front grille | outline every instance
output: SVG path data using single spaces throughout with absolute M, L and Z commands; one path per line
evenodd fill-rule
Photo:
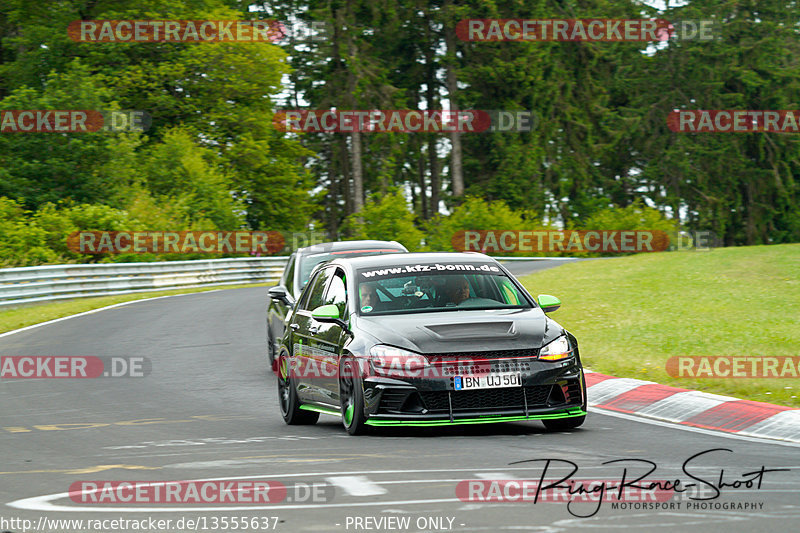
M 500 350 L 491 351 L 475 352 L 466 351 L 461 352 L 430 354 L 424 354 L 432 364 L 451 362 L 456 362 L 460 360 L 486 360 L 516 358 L 532 358 L 538 356 L 538 349 L 532 348 L 526 349 Z
M 485 389 L 458 391 L 433 391 L 419 392 L 427 409 L 431 411 L 449 411 L 448 394 L 454 411 L 512 408 L 522 408 L 525 403 L 522 387 L 508 387 L 510 388 Z M 528 407 L 534 407 L 546 405 L 551 386 L 524 387 Z
M 522 361 L 486 361 L 474 364 L 466 363 L 449 363 L 441 365 L 441 375 L 445 376 L 468 375 L 475 375 L 502 372 L 517 372 L 530 371 L 530 363 Z

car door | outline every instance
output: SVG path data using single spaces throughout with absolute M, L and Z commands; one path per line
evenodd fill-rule
M 321 392 L 322 364 L 326 354 L 320 349 L 317 337 L 321 324 L 311 317 L 312 311 L 323 304 L 326 289 L 334 270 L 329 267 L 318 270 L 311 278 L 302 294 L 301 299 L 289 321 L 289 327 L 292 331 L 290 338 L 292 343 L 292 352 L 295 359 L 293 366 L 296 386 L 298 395 L 301 401 L 307 401 L 328 403 L 327 396 Z
M 319 350 L 321 369 L 319 392 L 324 398 L 324 402 L 335 407 L 339 407 L 339 382 L 338 377 L 339 361 L 344 343 L 347 339 L 346 333 L 340 325 L 333 323 L 325 323 L 317 322 L 316 334 L 314 336 L 315 345 Z M 339 316 L 345 323 L 349 323 L 348 291 L 344 271 L 340 268 L 335 268 L 327 287 L 322 305 L 335 304 L 339 310 Z

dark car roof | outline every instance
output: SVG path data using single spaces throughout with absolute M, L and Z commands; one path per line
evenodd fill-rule
M 321 243 L 306 247 L 297 249 L 297 255 L 308 255 L 318 253 L 328 253 L 340 251 L 357 250 L 394 250 L 404 252 L 408 250 L 401 244 L 395 241 L 369 240 L 353 240 L 351 241 L 342 241 Z
M 486 255 L 478 253 L 451 253 L 429 252 L 427 253 L 414 253 L 383 255 L 364 256 L 349 258 L 337 258 L 331 263 L 345 263 L 350 265 L 355 269 L 401 265 L 427 264 L 432 262 L 453 263 L 479 263 L 483 264 L 488 263 L 497 264 L 497 261 Z

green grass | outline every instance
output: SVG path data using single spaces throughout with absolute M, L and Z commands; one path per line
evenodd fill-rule
M 184 294 L 224 289 L 265 287 L 269 284 L 244 284 L 240 285 L 192 288 L 119 295 L 77 299 L 51 303 L 30 304 L 10 309 L 0 310 L 0 333 L 6 332 L 39 323 L 96 309 L 124 302 L 169 295 Z
M 800 356 L 800 244 L 791 244 L 649 254 L 572 263 L 523 277 L 522 282 L 534 296 L 541 293 L 554 295 L 562 299 L 563 307 L 550 316 L 578 337 L 584 365 L 595 371 L 620 377 L 628 377 L 753 400 L 799 407 L 800 379 L 789 378 L 753 379 L 679 379 L 670 377 L 665 370 L 666 361 L 672 356 Z

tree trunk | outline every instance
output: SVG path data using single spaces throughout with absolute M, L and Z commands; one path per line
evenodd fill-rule
M 439 213 L 440 193 L 440 179 L 438 154 L 436 148 L 436 139 L 435 134 L 432 134 L 429 139 L 428 148 L 429 163 L 431 190 L 430 211 L 430 215 L 434 216 Z
M 456 56 L 455 23 L 449 15 L 452 4 L 452 0 L 445 0 L 444 5 L 445 21 L 444 25 L 447 59 L 446 78 L 450 110 L 457 110 L 456 99 L 458 89 L 456 71 Z M 459 131 L 452 131 L 451 136 L 451 164 L 450 168 L 452 191 L 453 197 L 461 197 L 464 193 L 464 186 L 462 164 L 462 151 Z
M 352 153 L 352 169 L 353 191 L 353 212 L 358 213 L 363 209 L 364 205 L 363 171 L 362 166 L 362 149 L 360 132 L 356 131 L 351 133 Z
M 338 211 L 339 165 L 334 154 L 335 148 L 334 144 L 329 144 L 326 151 L 330 162 L 330 166 L 328 172 L 328 178 L 329 186 L 327 198 L 328 210 L 327 218 L 328 236 L 333 241 L 338 240 Z
M 437 109 L 437 97 L 438 83 L 436 79 L 436 73 L 435 52 L 438 45 L 438 38 L 432 29 L 433 21 L 429 10 L 427 8 L 424 12 L 425 30 L 424 44 L 422 44 L 425 62 L 425 80 L 426 90 L 425 94 L 428 113 L 432 112 Z M 436 149 L 436 134 L 426 134 L 428 141 L 428 166 L 430 174 L 430 182 L 431 188 L 429 216 L 433 216 L 439 212 L 440 178 L 438 156 Z
M 364 203 L 363 171 L 362 162 L 362 148 L 360 131 L 353 131 L 350 135 L 351 140 L 352 160 L 353 200 L 353 212 L 358 213 L 363 209 Z M 349 103 L 352 110 L 357 108 L 356 92 L 358 79 L 356 71 L 358 49 L 354 39 L 352 23 L 354 16 L 352 10 L 352 2 L 348 0 L 346 18 L 348 26 L 347 31 L 347 39 L 348 55 L 347 62 Z
M 342 134 L 336 134 L 339 141 L 339 159 L 341 166 L 341 172 L 342 178 L 341 183 L 342 189 L 342 193 L 345 203 L 345 217 L 353 213 L 353 197 L 351 185 L 349 158 L 349 152 L 347 144 L 347 137 Z
M 420 206 L 422 218 L 427 220 L 430 216 L 428 208 L 428 202 L 427 189 L 425 179 L 425 170 L 424 153 L 422 149 L 422 142 L 417 140 L 416 144 L 418 149 L 417 154 L 417 167 L 418 181 L 420 189 Z

